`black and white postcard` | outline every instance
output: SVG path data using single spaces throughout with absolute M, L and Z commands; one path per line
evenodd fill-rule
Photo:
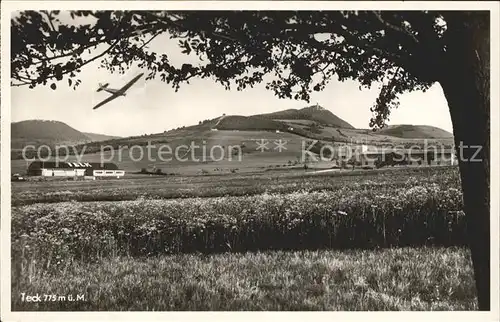
M 1 227 L 1 321 L 62 320 L 183 320 L 331 319 L 439 319 L 499 321 L 498 273 L 499 85 L 499 3 L 483 2 L 175 1 L 6 1 L 2 3 Z M 373 315 L 380 310 L 390 315 Z

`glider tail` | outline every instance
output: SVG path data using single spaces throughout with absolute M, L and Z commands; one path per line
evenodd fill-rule
M 107 88 L 107 87 L 109 84 L 110 83 L 102 84 L 99 83 L 99 89 L 98 87 L 97 92 L 99 92 L 106 88 Z

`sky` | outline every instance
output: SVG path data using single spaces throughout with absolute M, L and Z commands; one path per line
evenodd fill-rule
M 96 61 L 83 67 L 81 72 L 78 76 L 82 83 L 76 90 L 69 88 L 66 80 L 57 83 L 57 89 L 53 90 L 48 86 L 40 86 L 33 89 L 26 87 L 12 87 L 12 122 L 35 119 L 61 121 L 80 131 L 119 136 L 128 136 L 157 133 L 183 126 L 196 124 L 200 121 L 225 115 L 250 115 L 273 112 L 292 108 L 299 109 L 317 103 L 357 128 L 367 128 L 372 115 L 370 109 L 379 93 L 377 86 L 367 89 L 360 90 L 357 82 L 353 81 L 340 82 L 334 79 L 322 92 L 313 92 L 310 103 L 302 101 L 278 98 L 262 84 L 242 91 L 227 91 L 219 84 L 210 79 L 196 79 L 187 84 L 183 84 L 177 93 L 171 86 L 158 79 L 146 81 L 144 77 L 128 90 L 127 96 L 118 98 L 96 110 L 91 108 L 110 95 L 105 92 L 96 92 L 99 83 L 110 83 L 109 87 L 120 88 L 136 75 L 148 71 L 133 67 L 123 75 L 113 74 L 106 70 L 98 68 L 100 62 Z M 389 125 L 398 124 L 431 125 L 452 132 L 452 125 L 447 103 L 440 86 L 437 84 L 425 93 L 415 92 L 404 94 L 400 97 L 400 108 L 391 111 Z M 168 54 L 171 61 L 177 64 L 193 61 L 192 55 L 188 57 L 178 51 L 177 42 L 166 37 L 158 37 L 148 45 L 152 51 Z

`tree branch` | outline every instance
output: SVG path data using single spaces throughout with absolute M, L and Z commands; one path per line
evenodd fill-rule
M 430 59 L 424 55 L 433 53 L 422 53 L 417 47 L 421 46 L 417 38 L 409 32 L 396 26 L 390 24 L 383 19 L 378 12 L 373 12 L 375 19 L 379 22 L 384 29 L 389 28 L 408 38 L 413 45 L 409 48 L 403 47 L 400 51 L 392 50 L 388 50 L 376 41 L 371 43 L 351 33 L 348 28 L 342 28 L 342 24 L 347 23 L 346 18 L 339 18 L 334 21 L 332 25 L 313 25 L 305 23 L 293 23 L 287 24 L 284 28 L 286 36 L 291 38 L 298 37 L 309 42 L 314 47 L 327 51 L 339 53 L 339 45 L 330 45 L 324 42 L 319 41 L 313 38 L 314 42 L 305 39 L 304 33 L 312 34 L 321 33 L 335 34 L 343 37 L 345 42 L 340 45 L 353 46 L 363 51 L 363 54 L 372 55 L 381 58 L 385 58 L 402 67 L 414 76 L 430 82 L 438 80 L 434 71 L 427 71 L 422 69 L 422 60 Z M 409 53 L 415 53 L 411 56 Z
M 49 61 L 62 58 L 71 56 L 75 54 L 76 52 L 81 51 L 83 52 L 86 49 L 90 48 L 90 47 L 98 45 L 102 43 L 101 41 L 95 41 L 83 46 L 79 47 L 67 53 L 58 55 L 57 56 L 47 57 L 43 58 L 38 61 L 33 63 L 33 65 L 37 65 L 47 61 Z
M 143 48 L 148 44 L 159 35 L 164 31 L 160 31 L 155 34 L 146 42 L 140 47 L 138 48 L 141 49 Z
M 22 82 L 17 84 L 13 83 L 11 83 L 11 86 L 15 87 L 19 87 L 29 85 L 32 83 L 30 82 L 22 81 Z M 18 78 L 17 80 L 19 81 Z
M 374 14 L 377 19 L 385 26 L 395 31 L 405 34 L 410 37 L 412 38 L 415 43 L 419 43 L 418 39 L 410 32 L 407 29 L 396 26 L 384 20 L 379 12 L 375 11 L 373 11 Z
M 167 17 L 161 17 L 149 12 L 146 13 L 155 18 L 164 24 L 168 26 L 175 26 L 180 29 L 184 31 L 189 31 L 189 29 L 177 22 L 172 20 Z M 237 40 L 228 36 L 214 32 L 207 32 L 203 30 L 200 32 L 206 35 L 207 33 L 217 38 L 220 38 L 228 40 L 233 42 L 237 42 Z
M 301 39 L 305 39 L 303 34 L 298 30 L 308 30 L 308 35 L 319 33 L 337 34 L 343 37 L 346 43 L 363 50 L 368 53 L 371 53 L 376 56 L 387 58 L 392 60 L 399 57 L 394 54 L 390 54 L 382 49 L 369 44 L 365 41 L 359 39 L 355 36 L 350 33 L 347 29 L 337 28 L 332 30 L 334 26 L 330 27 L 324 26 L 313 26 L 301 24 L 289 24 L 288 26 L 294 30 L 291 34 L 287 34 L 288 37 L 293 37 L 295 33 L 297 35 L 302 35 Z M 317 40 L 313 37 L 314 42 L 315 46 L 319 47 L 326 51 L 332 52 L 336 52 L 336 48 L 323 42 Z M 311 31 L 309 30 L 315 28 Z
M 105 50 L 100 54 L 95 56 L 73 69 L 67 70 L 61 73 L 61 75 L 64 75 L 69 73 L 74 72 L 74 70 L 78 69 L 102 57 L 108 53 L 112 48 L 116 46 L 121 39 L 118 39 L 113 43 Z M 13 78 L 19 81 L 22 80 L 23 77 L 19 75 L 14 75 Z M 45 77 L 45 79 L 49 79 L 55 77 L 55 75 L 54 74 L 50 74 Z M 31 79 L 31 81 L 37 81 L 37 79 Z
M 52 18 L 51 14 L 47 11 L 42 11 L 47 17 L 49 22 L 49 26 L 50 25 L 53 32 L 56 32 L 56 30 L 52 22 Z
M 228 63 L 233 63 L 235 62 L 244 56 L 246 53 L 247 52 L 243 51 L 241 53 L 236 56 L 229 62 L 226 61 L 222 64 L 216 65 L 215 68 L 220 68 L 227 64 Z M 190 79 L 203 73 L 203 72 L 207 72 L 202 68 L 199 68 L 201 69 L 197 72 L 192 74 L 185 78 L 180 80 L 181 81 L 186 81 Z

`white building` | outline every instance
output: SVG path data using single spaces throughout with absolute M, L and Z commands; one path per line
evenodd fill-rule
M 113 177 L 120 178 L 125 175 L 125 171 L 118 168 L 118 166 L 112 163 L 100 163 L 78 162 L 65 162 L 43 161 L 33 161 L 28 168 L 28 175 L 31 176 L 58 177 Z

